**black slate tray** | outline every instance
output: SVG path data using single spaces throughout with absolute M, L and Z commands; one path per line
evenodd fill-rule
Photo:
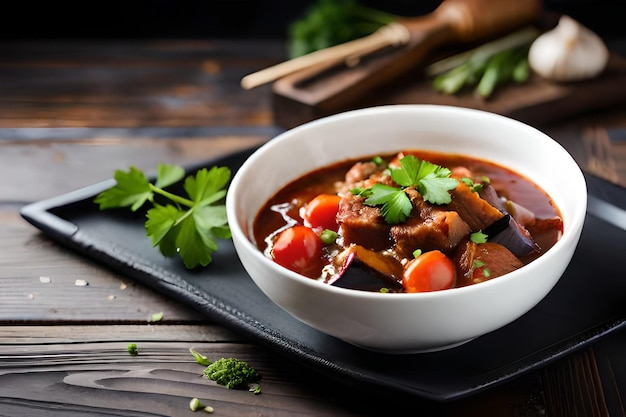
M 342 380 L 437 401 L 449 401 L 468 396 L 512 379 L 589 345 L 600 338 L 626 326 L 626 274 L 623 261 L 626 250 L 626 189 L 588 175 L 590 203 L 582 238 L 570 266 L 554 290 L 533 310 L 509 325 L 457 348 L 435 353 L 404 355 L 388 355 L 366 351 L 325 335 L 297 321 L 270 302 L 254 284 L 241 266 L 230 241 L 223 241 L 210 266 L 200 271 L 187 271 L 178 259 L 165 259 L 151 245 L 144 232 L 142 215 L 125 210 L 100 211 L 92 201 L 96 194 L 114 184 L 113 179 L 67 194 L 25 206 L 21 211 L 23 218 L 55 240 L 76 251 L 199 310 L 215 321 L 264 343 L 318 371 Z M 187 169 L 191 173 L 202 166 L 227 165 L 235 171 L 254 149 L 250 149 Z

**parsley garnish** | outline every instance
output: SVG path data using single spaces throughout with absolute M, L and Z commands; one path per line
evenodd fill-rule
M 400 159 L 400 167 L 390 169 L 391 178 L 401 187 L 396 187 L 380 184 L 376 184 L 368 189 L 358 188 L 351 190 L 352 194 L 361 196 L 366 198 L 364 204 L 372 206 L 381 206 L 381 213 L 386 222 L 390 224 L 396 224 L 404 222 L 414 208 L 404 189 L 413 186 L 421 194 L 425 201 L 439 205 L 450 203 L 451 199 L 449 191 L 457 187 L 459 181 L 450 177 L 451 171 L 444 167 L 419 159 L 413 155 L 408 155 Z
M 481 231 L 475 232 L 470 235 L 470 240 L 474 243 L 478 244 L 482 243 L 486 243 L 488 240 L 488 235 L 482 232 L 482 229 Z
M 372 162 L 378 166 L 382 165 L 384 162 L 383 158 L 379 156 L 376 156 L 372 158 Z
M 473 262 L 473 268 L 479 268 L 485 265 L 485 263 L 483 261 L 476 259 Z
M 102 192 L 93 201 L 99 205 L 101 210 L 122 207 L 128 207 L 135 212 L 148 201 L 154 206 L 147 211 L 145 226 L 147 236 L 151 239 L 153 246 L 158 246 L 161 253 L 165 256 L 179 255 L 187 268 L 191 269 L 200 265 L 205 266 L 212 262 L 212 253 L 218 249 L 216 238 L 228 239 L 231 235 L 227 220 L 225 204 L 218 204 L 226 196 L 226 187 L 231 175 L 230 169 L 226 167 L 203 168 L 194 175 L 186 177 L 183 186 L 188 198 L 168 192 L 164 188 L 184 178 L 184 169 L 175 165 L 159 164 L 157 171 L 157 180 L 152 185 L 141 170 L 131 166 L 129 171 L 116 170 L 114 176 L 117 185 Z M 157 194 L 169 200 L 170 204 L 161 204 L 154 201 Z
M 400 188 L 380 184 L 376 184 L 368 189 L 355 189 L 350 191 L 366 198 L 364 202 L 367 205 L 374 206 L 381 205 L 381 213 L 386 222 L 391 224 L 395 224 L 404 222 L 411 212 L 413 207 L 410 200 L 404 191 Z
M 487 176 L 482 176 L 481 178 L 482 182 L 476 183 L 471 179 L 467 177 L 463 177 L 461 180 L 464 184 L 468 186 L 472 192 L 480 193 L 483 189 L 484 188 L 484 184 L 490 184 L 490 180 Z
M 474 269 L 478 269 L 485 266 L 485 264 L 484 262 L 477 259 L 475 259 L 472 266 L 473 266 Z M 489 268 L 484 267 L 482 271 L 482 275 L 486 278 L 489 278 L 491 273 Z

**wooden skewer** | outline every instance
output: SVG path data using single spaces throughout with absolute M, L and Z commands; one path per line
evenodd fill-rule
M 365 56 L 389 46 L 401 46 L 407 44 L 410 39 L 410 33 L 406 26 L 393 22 L 382 27 L 371 35 L 331 47 L 310 53 L 245 76 L 241 81 L 241 86 L 245 89 L 251 89 L 273 81 L 300 70 L 322 63 L 337 63 L 344 62 L 350 65 Z

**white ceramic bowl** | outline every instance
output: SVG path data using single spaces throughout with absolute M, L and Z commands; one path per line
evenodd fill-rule
M 364 348 L 391 353 L 412 353 L 445 349 L 459 345 L 506 325 L 529 311 L 546 296 L 559 280 L 570 261 L 581 234 L 586 211 L 587 192 L 584 178 L 577 164 L 559 144 L 538 130 L 517 121 L 487 112 L 455 107 L 427 105 L 393 105 L 357 110 L 320 119 L 292 129 L 274 138 L 255 152 L 236 173 L 230 186 L 226 203 L 234 245 L 244 267 L 259 288 L 274 302 L 296 318 L 318 330 Z M 547 253 L 528 265 L 506 275 L 476 285 L 428 293 L 376 293 L 335 287 L 305 277 L 284 268 L 264 256 L 250 240 L 252 223 L 262 205 L 280 188 L 288 182 L 314 169 L 345 159 L 394 152 L 407 148 L 422 149 L 466 154 L 493 161 L 530 178 L 552 197 L 564 220 L 564 235 Z

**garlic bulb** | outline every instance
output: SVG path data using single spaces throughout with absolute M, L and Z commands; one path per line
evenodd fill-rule
M 593 78 L 600 74 L 605 68 L 608 62 L 609 52 L 607 47 L 599 36 L 569 16 L 562 16 L 555 28 L 539 36 L 532 44 L 528 56 L 528 62 L 533 71 L 547 79 L 559 82 L 576 81 Z

